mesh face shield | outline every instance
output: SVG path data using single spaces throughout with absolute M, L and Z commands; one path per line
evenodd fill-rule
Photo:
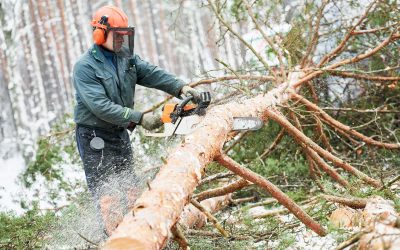
M 113 38 L 113 49 L 117 56 L 123 57 L 128 58 L 126 57 L 131 57 L 133 56 L 134 46 L 134 37 L 135 31 L 134 27 L 127 27 L 125 28 L 109 28 L 109 31 L 114 31 L 112 32 Z

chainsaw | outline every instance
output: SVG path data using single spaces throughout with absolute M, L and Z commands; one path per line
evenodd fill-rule
M 160 133 L 145 133 L 146 136 L 159 137 L 167 137 L 175 135 L 186 135 L 192 133 L 200 122 L 200 117 L 206 115 L 206 110 L 211 102 L 211 96 L 209 92 L 201 92 L 199 100 L 197 104 L 189 103 L 194 100 L 192 95 L 186 98 L 180 103 L 166 103 L 162 109 L 161 119 L 164 124 L 164 132 Z M 256 117 L 234 117 L 233 124 L 233 131 L 248 130 L 259 130 L 263 125 L 263 121 Z

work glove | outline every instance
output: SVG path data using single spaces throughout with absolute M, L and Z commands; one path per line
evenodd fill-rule
M 199 91 L 187 85 L 186 85 L 181 89 L 181 93 L 187 97 L 192 96 L 194 96 L 193 97 L 192 101 L 197 104 L 198 103 L 199 103 L 201 99 Z
M 160 114 L 155 114 L 147 113 L 143 115 L 139 124 L 140 125 L 145 129 L 148 130 L 153 130 L 158 128 L 162 126 L 163 124 L 162 120 L 161 122 L 161 118 Z

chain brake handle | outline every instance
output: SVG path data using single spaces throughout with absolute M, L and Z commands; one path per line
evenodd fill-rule
M 189 96 L 184 99 L 178 106 L 177 104 L 176 110 L 172 113 L 171 114 L 171 122 L 174 124 L 178 119 L 180 117 L 188 116 L 196 114 L 201 116 L 205 114 L 205 110 L 209 105 L 211 101 L 211 97 L 210 92 L 202 92 L 200 95 L 200 100 L 196 107 L 193 109 L 188 110 L 184 110 L 184 108 L 189 102 L 193 100 L 194 96 Z
M 189 103 L 193 98 L 193 96 L 190 96 L 186 98 L 179 104 L 178 104 L 174 112 L 171 113 L 171 123 L 175 124 L 179 117 L 181 117 L 184 111 L 184 108 L 188 102 Z

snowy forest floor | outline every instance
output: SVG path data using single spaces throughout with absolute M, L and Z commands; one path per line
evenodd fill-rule
M 224 238 L 209 221 L 203 228 L 185 230 L 184 233 L 187 238 L 191 249 L 334 249 L 341 243 L 363 229 L 359 227 L 347 229 L 336 226 L 329 220 L 333 211 L 341 206 L 325 200 L 320 195 L 322 194 L 316 185 L 310 180 L 307 167 L 302 159 L 292 162 L 285 160 L 278 161 L 271 158 L 261 164 L 249 160 L 247 166 L 275 183 L 287 194 L 299 204 L 316 220 L 328 229 L 328 236 L 321 238 L 308 229 L 291 214 L 286 213 L 279 203 L 272 201 L 270 196 L 254 184 L 234 193 L 233 200 L 238 201 L 243 198 L 251 198 L 251 201 L 235 204 L 233 203 L 216 213 L 216 217 L 230 235 L 230 238 Z M 86 191 L 79 194 L 73 204 L 62 207 L 58 210 L 41 210 L 37 208 L 32 209 L 22 217 L 12 217 L 1 214 L 0 219 L 1 247 L 20 249 L 30 249 L 38 247 L 50 249 L 97 249 L 105 238 L 103 233 L 96 221 L 96 212 Z M 400 186 L 398 181 L 391 184 L 391 192 L 378 190 L 364 186 L 355 179 L 350 179 L 352 184 L 356 191 L 351 193 L 351 197 L 368 198 L 378 195 L 394 202 L 396 210 L 400 213 Z M 341 187 L 327 180 L 322 180 L 322 184 L 326 189 L 324 194 L 341 195 L 350 195 Z M 197 189 L 196 193 L 216 187 L 228 182 L 232 177 L 227 177 L 202 185 Z M 212 164 L 207 168 L 205 177 L 226 171 L 218 164 Z M 371 171 L 372 176 L 385 175 L 385 182 L 396 177 L 390 168 L 383 172 Z M 179 249 L 178 245 L 171 240 L 166 249 Z M 259 214 L 280 210 L 262 218 L 254 218 Z M 250 137 L 242 143 L 242 147 L 251 144 L 254 139 Z
M 349 181 L 355 191 L 349 191 L 334 183 L 327 176 L 319 181 L 325 190 L 321 191 L 309 175 L 307 162 L 287 135 L 267 158 L 260 158 L 261 150 L 268 148 L 279 131 L 279 127 L 271 121 L 268 126 L 244 138 L 232 148 L 230 154 L 238 161 L 251 170 L 265 177 L 276 185 L 290 197 L 304 208 L 307 213 L 328 229 L 328 236 L 321 238 L 308 229 L 291 214 L 286 213 L 278 203 L 271 201 L 270 195 L 257 186 L 251 185 L 235 192 L 232 197 L 234 201 L 244 198 L 252 198 L 247 202 L 233 203 L 216 213 L 216 217 L 231 237 L 225 239 L 209 222 L 202 228 L 186 230 L 184 233 L 188 240 L 191 249 L 334 249 L 353 234 L 358 232 L 362 228 L 347 229 L 335 226 L 329 218 L 338 205 L 325 200 L 321 195 L 326 194 L 351 197 L 368 198 L 378 195 L 394 202 L 395 209 L 400 213 L 400 185 L 399 180 L 391 184 L 390 191 L 386 190 L 379 191 L 362 183 L 357 179 L 341 172 Z M 45 210 L 35 201 L 26 208 L 27 212 L 20 217 L 9 213 L 0 213 L 0 248 L 15 249 L 32 249 L 36 248 L 59 249 L 81 249 L 96 248 L 101 245 L 105 237 L 97 222 L 95 210 L 90 195 L 85 191 L 70 196 L 69 203 L 60 203 L 53 197 L 54 207 Z M 70 193 L 74 190 L 81 190 L 85 185 L 82 179 L 79 185 L 65 177 L 67 176 L 56 171 L 62 167 L 65 171 L 68 158 L 68 170 L 72 171 L 71 159 L 79 160 L 71 131 L 66 130 L 64 126 L 69 127 L 68 122 L 62 126 L 57 126 L 56 131 L 68 131 L 62 137 L 47 137 L 39 142 L 38 157 L 26 170 L 25 179 L 32 181 L 32 177 L 44 176 L 51 173 L 45 181 L 58 185 L 49 185 L 53 188 L 45 191 L 42 186 L 40 192 L 49 193 L 51 202 L 51 194 Z M 358 166 L 372 176 L 379 178 L 386 184 L 399 175 L 398 168 L 399 156 L 396 151 L 378 150 L 368 147 L 361 153 L 348 154 L 347 160 L 354 162 L 362 162 Z M 147 138 L 138 133 L 133 136 L 132 141 L 138 146 L 135 154 L 138 163 L 145 170 L 137 184 L 146 189 L 146 183 L 158 170 L 150 167 L 162 162 L 167 153 L 166 148 L 171 147 L 180 141 L 179 137 L 171 140 Z M 224 185 L 236 177 L 230 176 L 201 185 L 197 189 L 195 193 Z M 207 167 L 204 178 L 226 171 L 222 166 L 214 163 Z M 262 218 L 254 218 L 258 214 L 277 210 L 281 212 Z M 170 241 L 166 249 L 179 249 L 174 241 Z M 335 142 L 336 150 L 343 150 L 341 142 Z M 58 157 L 68 152 L 72 155 L 69 157 Z M 259 204 L 267 200 L 267 204 Z M 83 170 L 78 166 L 78 172 Z M 38 195 L 39 200 L 44 198 Z
M 328 236 L 320 237 L 308 229 L 291 214 L 286 213 L 277 202 L 271 202 L 270 195 L 257 186 L 251 185 L 235 192 L 232 197 L 234 201 L 250 197 L 251 201 L 233 203 L 216 213 L 216 217 L 231 237 L 225 239 L 209 222 L 202 228 L 183 231 L 192 249 L 333 249 L 363 228 L 357 227 L 349 229 L 339 227 L 330 221 L 331 214 L 339 205 L 327 201 L 320 195 L 325 194 L 347 197 L 370 198 L 378 195 L 393 202 L 396 210 L 400 213 L 400 181 L 392 182 L 389 188 L 380 191 L 362 183 L 357 179 L 337 169 L 351 184 L 353 191 L 348 190 L 331 181 L 329 177 L 323 177 L 319 183 L 325 188 L 323 193 L 310 177 L 307 162 L 289 136 L 285 136 L 277 147 L 265 158 L 260 157 L 261 153 L 272 144 L 280 129 L 275 123 L 269 122 L 264 128 L 245 137 L 230 149 L 230 155 L 244 166 L 263 176 L 276 185 L 290 197 L 304 208 L 309 215 L 328 229 Z M 47 188 L 37 187 L 36 191 L 48 194 L 47 200 L 53 205 L 49 208 L 43 208 L 39 203 L 44 197 L 38 194 L 36 201 L 24 207 L 27 212 L 21 216 L 0 212 L 0 248 L 13 249 L 83 249 L 98 248 L 106 237 L 97 222 L 97 216 L 90 196 L 85 189 L 84 179 L 77 182 L 69 180 L 62 170 L 82 172 L 73 137 L 73 131 L 68 121 L 56 127 L 53 133 L 58 135 L 60 131 L 67 131 L 60 136 L 46 137 L 38 142 L 37 159 L 26 168 L 24 178 L 29 184 L 36 178 L 48 183 Z M 398 152 L 389 150 L 363 147 L 361 151 L 351 151 L 339 140 L 332 140 L 334 148 L 360 169 L 387 184 L 399 175 L 398 167 L 400 160 Z M 160 165 L 168 153 L 166 149 L 172 147 L 182 139 L 178 137 L 170 140 L 143 137 L 139 132 L 132 136 L 132 141 L 136 146 L 135 157 L 143 172 L 138 182 L 145 190 L 147 181 L 158 171 L 154 166 Z M 196 189 L 195 194 L 213 188 L 222 186 L 236 177 L 230 176 L 201 185 Z M 215 162 L 206 167 L 205 178 L 227 170 Z M 258 214 L 277 210 L 281 212 L 260 218 L 254 218 Z M 59 194 L 67 194 L 67 203 L 59 203 Z M 178 245 L 171 240 L 166 249 L 178 249 Z M 268 204 L 260 205 L 265 200 Z
M 232 204 L 215 214 L 218 220 L 229 234 L 230 238 L 224 238 L 209 221 L 203 228 L 184 230 L 184 233 L 188 240 L 191 249 L 327 249 L 335 249 L 338 245 L 363 229 L 359 226 L 349 229 L 338 226 L 330 220 L 332 212 L 342 206 L 328 201 L 319 196 L 320 192 L 315 187 L 305 184 L 308 180 L 298 178 L 298 184 L 288 185 L 284 184 L 280 187 L 292 198 L 297 202 L 315 219 L 328 228 L 328 235 L 321 238 L 303 225 L 292 214 L 288 214 L 278 203 L 273 201 L 257 187 L 251 186 L 236 193 L 234 198 L 254 197 L 254 201 L 238 204 Z M 97 249 L 105 238 L 102 232 L 96 223 L 95 211 L 87 202 L 91 201 L 87 197 L 82 199 L 81 206 L 77 205 L 66 208 L 60 217 L 54 218 L 56 223 L 44 235 L 44 245 L 51 249 L 56 249 L 61 246 L 70 249 Z M 366 188 L 362 188 L 355 196 L 366 198 L 378 195 L 390 199 L 385 192 Z M 396 184 L 392 186 L 392 192 L 398 195 L 393 199 L 398 213 L 400 210 L 400 200 L 398 196 L 400 192 L 400 185 Z M 171 240 L 166 249 L 180 249 L 177 243 Z M 274 213 L 263 218 L 253 218 L 258 215 L 269 211 Z M 208 188 L 212 185 L 203 188 Z

